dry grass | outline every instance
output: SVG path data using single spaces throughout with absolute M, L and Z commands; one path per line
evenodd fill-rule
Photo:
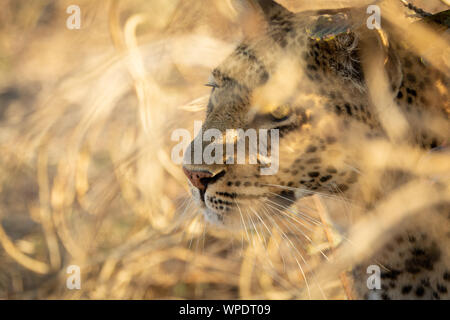
M 339 275 L 348 268 L 350 256 L 335 257 L 333 250 L 344 236 L 332 228 L 332 216 L 327 208 L 337 207 L 347 211 L 349 204 L 343 201 L 325 206 L 328 200 L 315 196 L 296 205 L 322 224 L 312 225 L 308 232 L 311 242 L 294 237 L 286 240 L 274 226 L 267 235 L 244 232 L 232 234 L 205 224 L 189 199 L 185 179 L 180 168 L 170 161 L 171 142 L 169 132 L 175 128 L 191 128 L 194 119 L 201 120 L 209 89 L 202 86 L 212 68 L 230 52 L 240 37 L 240 26 L 227 2 L 222 0 L 78 1 L 82 11 L 82 30 L 68 30 L 65 26 L 66 8 L 72 1 L 29 1 L 5 0 L 0 13 L 0 139 L 0 248 L 0 298 L 15 299 L 160 299 L 196 298 L 221 299 L 254 298 L 282 299 L 305 298 L 347 298 L 347 293 Z M 410 211 L 449 197 L 449 183 L 442 194 L 427 192 L 427 183 L 419 183 L 400 191 L 373 212 L 396 212 L 368 236 L 367 230 L 374 221 L 362 221 L 350 238 L 361 244 L 360 254 L 374 242 L 376 238 Z M 406 166 L 423 176 L 448 174 L 448 155 L 429 155 L 427 164 L 419 166 L 415 160 L 424 155 L 415 150 L 406 150 L 416 157 L 403 159 L 404 149 L 392 149 L 390 145 L 368 146 L 367 159 L 374 166 L 386 167 L 386 156 L 392 157 L 391 165 Z M 66 266 L 79 264 L 82 274 L 82 290 L 67 290 L 66 285 Z M 294 9 L 311 9 L 314 4 L 329 8 L 330 1 L 286 1 L 280 1 Z M 430 11 L 442 10 L 446 6 L 438 1 L 414 1 Z M 407 210 L 399 210 L 401 199 L 412 194 L 420 195 Z M 298 247 L 298 255 L 305 258 L 301 272 L 291 245 Z M 325 260 L 322 252 L 331 257 L 326 269 L 322 269 Z M 349 0 L 344 3 L 363 3 Z

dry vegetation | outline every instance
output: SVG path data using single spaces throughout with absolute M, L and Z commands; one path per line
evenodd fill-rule
M 76 1 L 82 9 L 82 30 L 69 30 L 65 27 L 66 7 L 75 1 L 26 0 L 3 0 L 0 18 L 0 190 L 0 299 L 143 299 L 172 298 L 223 299 L 252 298 L 284 299 L 301 298 L 346 298 L 345 286 L 339 274 L 349 266 L 344 263 L 321 279 L 325 260 L 322 252 L 331 257 L 333 249 L 345 236 L 327 226 L 330 217 L 327 208 L 343 206 L 347 211 L 349 204 L 341 199 L 331 204 L 317 196 L 299 203 L 303 211 L 322 224 L 311 225 L 309 242 L 294 237 L 285 240 L 276 228 L 262 241 L 257 241 L 260 234 L 230 233 L 205 224 L 190 201 L 185 179 L 180 168 L 170 161 L 170 131 L 175 128 L 191 128 L 194 119 L 202 120 L 209 89 L 202 86 L 212 68 L 228 54 L 240 38 L 239 23 L 226 0 Z M 364 1 L 328 1 L 286 0 L 280 2 L 296 10 L 364 3 Z M 427 159 L 432 164 L 420 168 L 420 175 L 448 173 L 448 155 Z M 66 285 L 66 266 L 79 264 L 82 274 L 82 290 L 67 290 Z M 442 1 L 413 1 L 432 13 L 447 8 Z M 378 147 L 372 155 L 388 154 L 399 161 L 397 165 L 415 167 L 416 163 L 398 160 L 388 146 Z M 414 190 L 423 201 L 439 201 L 423 193 L 419 183 Z M 294 241 L 303 266 L 301 273 L 290 246 Z M 379 233 L 397 220 L 393 218 L 379 228 Z M 395 198 L 383 208 L 398 208 Z M 363 220 L 360 231 L 372 222 Z M 371 245 L 370 239 L 362 242 L 362 247 Z M 406 212 L 397 209 L 399 217 Z M 362 234 L 353 234 L 355 240 Z

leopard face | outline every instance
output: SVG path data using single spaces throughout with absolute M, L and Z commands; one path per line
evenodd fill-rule
M 384 134 L 371 104 L 363 76 L 359 42 L 360 31 L 338 33 L 332 39 L 320 40 L 314 39 L 308 32 L 317 20 L 306 14 L 294 14 L 272 1 L 263 1 L 254 13 L 262 27 L 247 37 L 225 61 L 213 70 L 209 84 L 212 88 L 202 132 L 212 129 L 218 130 L 224 136 L 229 129 L 277 130 L 279 134 L 277 171 L 270 175 L 262 175 L 260 169 L 268 165 L 259 154 L 256 164 L 228 164 L 225 155 L 222 163 L 209 164 L 185 162 L 182 168 L 188 178 L 192 196 L 207 220 L 215 224 L 233 229 L 262 222 L 288 206 L 296 199 L 313 194 L 337 194 L 350 193 L 359 180 L 358 160 L 361 146 L 365 140 L 382 139 Z M 408 92 L 413 92 L 408 78 L 404 79 L 394 73 L 390 78 L 393 94 L 401 105 L 404 101 L 403 91 L 408 83 Z M 196 141 L 206 148 L 211 142 L 197 135 L 186 152 L 190 159 L 194 158 L 193 152 Z M 398 57 L 392 54 L 396 58 L 389 60 L 388 65 L 398 62 Z
M 226 129 L 277 129 L 279 134 L 278 170 L 272 175 L 261 175 L 261 168 L 266 164 L 258 157 L 257 164 L 192 164 L 188 160 L 184 165 L 184 171 L 188 178 L 193 198 L 203 211 L 207 221 L 233 228 L 258 222 L 270 217 L 271 213 L 289 205 L 295 199 L 315 193 L 343 193 L 359 180 L 352 164 L 352 151 L 348 150 L 349 143 L 339 133 L 352 125 L 362 133 L 373 129 L 370 114 L 365 108 L 367 102 L 360 88 L 359 79 L 345 78 L 334 69 L 322 63 L 330 53 L 318 47 L 317 43 L 309 38 L 304 30 L 305 17 L 297 17 L 274 2 L 269 9 L 261 10 L 265 20 L 264 32 L 256 37 L 245 41 L 220 65 L 213 71 L 209 84 L 212 88 L 202 132 L 215 128 L 225 135 Z M 365 120 L 354 123 L 349 115 L 359 115 Z M 350 76 L 353 66 L 340 70 Z M 353 41 L 346 36 L 338 41 Z M 194 151 L 194 140 L 189 151 Z M 205 149 L 209 142 L 202 142 Z M 291 73 L 288 77 L 283 76 L 286 72 Z M 351 98 L 353 103 L 345 102 Z

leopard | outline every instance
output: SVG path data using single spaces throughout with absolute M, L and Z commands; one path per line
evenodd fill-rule
M 184 162 L 183 167 L 192 197 L 209 223 L 228 229 L 242 228 L 247 218 L 262 224 L 273 215 L 265 203 L 287 207 L 299 200 L 316 194 L 332 197 L 337 195 L 356 200 L 368 211 L 400 187 L 414 180 L 414 174 L 400 168 L 388 169 L 376 175 L 378 179 L 369 195 L 361 193 L 365 175 L 374 176 L 362 162 L 368 144 L 386 141 L 401 142 L 408 146 L 432 153 L 445 152 L 445 144 L 450 137 L 449 76 L 444 67 L 440 68 L 413 50 L 395 26 L 384 20 L 382 28 L 367 28 L 365 8 L 351 8 L 298 12 L 294 13 L 274 0 L 234 1 L 243 26 L 243 39 L 226 59 L 213 70 L 207 84 L 211 89 L 202 130 L 215 129 L 224 134 L 228 128 L 279 130 L 278 156 L 278 173 L 262 176 L 260 169 L 268 165 L 262 157 L 257 159 L 257 164 L 231 164 L 225 161 L 209 164 Z M 354 265 L 349 273 L 354 280 L 354 296 L 361 299 L 450 299 L 450 201 L 444 196 L 439 202 L 412 213 L 382 235 L 381 244 L 362 261 Z M 391 134 L 385 124 L 386 118 L 398 114 L 388 106 L 377 106 L 377 96 L 372 93 L 368 82 L 375 69 L 385 75 L 387 94 L 396 106 L 398 113 L 408 126 L 396 136 Z M 367 287 L 367 267 L 375 263 L 380 266 L 381 287 L 374 291 Z M 430 180 L 430 187 L 437 193 L 445 193 L 445 183 Z M 378 51 L 382 56 L 380 67 L 368 67 Z M 437 119 L 442 129 L 437 130 L 424 119 Z M 193 156 L 196 137 L 186 151 L 186 155 Z M 199 141 L 205 148 L 211 141 Z M 276 148 L 269 142 L 265 142 L 271 150 Z

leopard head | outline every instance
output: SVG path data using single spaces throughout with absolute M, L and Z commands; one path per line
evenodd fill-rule
M 355 33 L 338 34 L 334 39 L 316 40 L 308 32 L 315 21 L 307 14 L 294 14 L 275 2 L 263 0 L 240 2 L 239 8 L 243 10 L 247 21 L 253 20 L 244 40 L 229 57 L 213 70 L 208 84 L 212 88 L 202 129 L 186 151 L 183 169 L 188 179 L 193 198 L 203 212 L 207 220 L 215 224 L 233 228 L 262 222 L 278 211 L 289 206 L 296 199 L 316 193 L 343 193 L 359 179 L 351 163 L 357 155 L 357 150 L 344 133 L 355 127 L 370 131 L 374 125 L 368 110 L 357 54 L 357 43 Z M 228 140 L 227 132 L 231 129 L 256 132 L 256 141 L 251 139 L 251 134 Z M 247 163 L 237 162 L 236 141 L 244 141 Z M 250 154 L 251 144 L 266 147 L 268 153 L 262 155 L 259 148 L 252 164 Z M 217 161 L 194 160 L 198 155 L 198 151 L 211 154 Z M 225 149 L 231 145 L 235 153 L 220 152 L 212 147 L 213 143 Z M 267 137 L 259 134 L 267 131 Z M 205 132 L 214 132 L 206 137 Z

